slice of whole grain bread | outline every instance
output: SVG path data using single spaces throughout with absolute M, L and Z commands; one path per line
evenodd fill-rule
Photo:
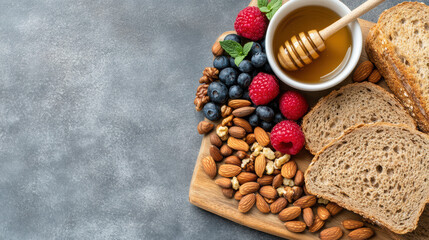
M 313 154 L 315 154 L 331 141 L 341 135 L 348 128 L 358 124 L 378 122 L 388 122 L 398 124 L 405 124 L 413 128 L 416 128 L 414 121 L 407 113 L 393 95 L 377 85 L 367 82 L 346 85 L 337 91 L 333 91 L 327 96 L 320 100 L 316 106 L 303 118 L 302 129 L 305 136 L 306 144 L 306 148 Z
M 315 156 L 305 174 L 305 182 L 307 190 L 317 196 L 332 201 L 349 210 L 353 211 L 374 222 L 385 227 L 398 234 L 403 234 L 414 230 L 417 226 L 418 220 L 429 198 L 429 136 L 416 130 L 403 125 L 396 125 L 388 123 L 374 123 L 359 125 L 348 129 L 342 136 L 325 147 Z
M 375 64 L 386 81 L 389 87 L 416 120 L 420 129 L 425 132 L 429 132 L 429 6 L 422 3 L 414 2 L 404 2 L 383 12 L 380 17 L 377 24 L 371 28 L 366 41 L 366 49 L 369 57 Z

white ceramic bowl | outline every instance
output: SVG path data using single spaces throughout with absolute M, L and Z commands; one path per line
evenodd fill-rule
M 330 9 L 337 13 L 341 17 L 351 12 L 348 7 L 338 0 L 290 0 L 283 5 L 276 13 L 270 22 L 267 30 L 265 43 L 267 56 L 270 66 L 279 79 L 288 85 L 299 90 L 310 91 L 318 91 L 330 88 L 338 84 L 347 78 L 356 66 L 361 54 L 363 42 L 361 29 L 357 20 L 352 22 L 348 26 L 352 36 L 352 48 L 351 55 L 343 70 L 331 79 L 321 83 L 313 84 L 298 82 L 285 74 L 276 60 L 277 56 L 277 49 L 273 49 L 273 43 L 274 33 L 281 21 L 294 10 L 307 6 L 322 6 Z

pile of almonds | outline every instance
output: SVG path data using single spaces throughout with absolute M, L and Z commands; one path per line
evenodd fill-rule
M 340 212 L 342 208 L 336 204 L 309 194 L 306 190 L 303 171 L 299 170 L 295 161 L 291 160 L 291 156 L 274 150 L 270 144 L 270 133 L 259 127 L 253 128 L 244 118 L 254 112 L 255 108 L 250 107 L 251 102 L 243 99 L 235 99 L 229 101 L 227 105 L 221 106 L 222 118 L 221 123 L 215 127 L 212 123 L 204 121 L 199 123 L 198 130 L 200 134 L 206 134 L 215 128 L 215 133 L 210 134 L 210 155 L 203 158 L 202 165 L 205 172 L 210 178 L 216 178 L 215 182 L 221 189 L 224 196 L 228 198 L 233 198 L 238 201 L 238 210 L 243 213 L 249 212 L 255 205 L 260 212 L 278 214 L 279 219 L 284 222 L 287 229 L 292 232 L 304 232 L 306 228 L 311 233 L 321 230 L 327 220 Z M 350 239 L 367 239 L 373 235 L 373 231 L 369 228 L 363 228 L 363 222 L 352 220 L 347 220 L 343 222 L 344 229 L 357 229 L 349 233 Z M 331 227 L 320 232 L 320 239 L 339 239 L 343 234 L 340 227 Z

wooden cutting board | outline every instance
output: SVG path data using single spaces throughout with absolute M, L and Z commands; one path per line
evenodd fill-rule
M 307 231 L 303 233 L 294 233 L 290 232 L 284 227 L 284 223 L 278 219 L 277 214 L 263 214 L 255 207 L 246 214 L 240 213 L 237 209 L 238 205 L 238 201 L 224 197 L 219 186 L 204 173 L 201 162 L 204 157 L 209 155 L 210 141 L 208 135 L 203 138 L 190 186 L 189 195 L 189 201 L 194 205 L 235 222 L 266 233 L 289 239 L 297 239 L 301 240 L 312 239 L 318 239 L 318 233 L 311 233 Z M 371 239 L 409 239 L 418 240 L 429 239 L 429 209 L 428 205 L 420 218 L 419 225 L 417 229 L 413 232 L 405 235 L 398 235 L 379 227 L 371 225 L 371 228 L 375 230 L 377 234 Z M 338 89 L 342 86 L 352 82 L 349 77 L 341 84 L 331 89 L 319 92 L 301 92 L 306 98 L 311 106 L 314 106 L 321 97 L 325 96 L 334 89 Z M 342 221 L 346 219 L 354 219 L 358 220 L 362 217 L 344 209 L 340 214 L 330 218 L 326 222 L 325 227 L 340 226 Z M 300 170 L 305 171 L 314 156 L 304 149 L 297 155 L 293 157 L 298 165 Z M 359 19 L 364 39 L 366 39 L 369 30 L 375 23 Z M 360 61 L 364 61 L 368 59 L 365 51 L 363 49 Z M 343 239 L 346 239 L 349 231 L 343 228 Z M 387 86 L 383 80 L 379 85 L 387 89 Z M 252 0 L 249 5 L 255 6 L 257 0 Z M 286 90 L 290 88 L 283 83 L 282 89 Z

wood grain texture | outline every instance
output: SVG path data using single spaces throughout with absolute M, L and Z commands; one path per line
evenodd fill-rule
M 238 201 L 224 197 L 221 188 L 215 184 L 214 180 L 208 177 L 203 170 L 201 162 L 202 158 L 209 155 L 210 140 L 208 135 L 203 138 L 190 186 L 189 195 L 189 202 L 196 206 L 240 224 L 247 226 L 251 228 L 284 238 L 305 240 L 310 239 L 319 239 L 318 233 L 311 233 L 307 231 L 303 233 L 294 233 L 290 232 L 284 227 L 284 223 L 278 219 L 278 215 L 270 214 L 263 214 L 254 207 L 247 213 L 243 214 L 238 211 Z M 391 232 L 380 227 L 371 225 L 371 228 L 375 230 L 376 234 L 372 239 L 429 239 L 429 207 L 427 207 L 420 218 L 419 227 L 414 232 L 404 235 L 398 235 Z M 344 210 L 334 217 L 327 220 L 325 227 L 341 226 L 342 220 L 351 219 L 359 220 L 361 217 L 349 211 Z M 341 84 L 332 89 L 318 92 L 301 92 L 309 102 L 310 106 L 314 106 L 317 101 L 331 91 L 352 82 L 350 77 Z M 314 156 L 304 149 L 297 155 L 292 158 L 296 161 L 300 170 L 305 171 Z M 369 29 L 374 23 L 359 19 L 363 34 L 365 40 Z M 360 62 L 367 60 L 366 52 L 362 51 Z M 343 229 L 344 233 L 343 239 L 347 239 L 348 230 Z M 387 89 L 387 86 L 383 80 L 379 85 Z M 289 88 L 283 84 L 282 89 L 287 90 Z M 221 35 L 220 37 L 233 32 L 229 31 Z M 255 4 L 253 0 L 250 5 Z

